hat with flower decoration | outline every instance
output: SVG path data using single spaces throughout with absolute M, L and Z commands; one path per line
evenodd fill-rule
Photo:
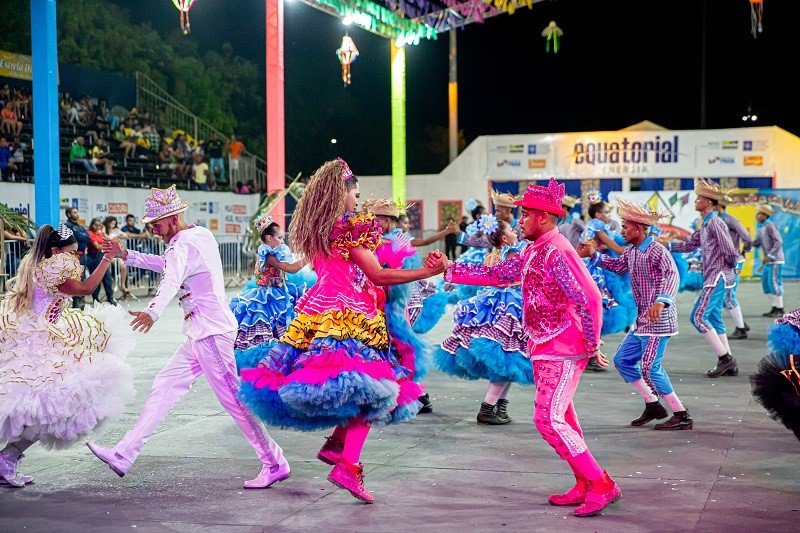
M 566 214 L 562 206 L 562 202 L 565 194 L 565 185 L 557 183 L 555 179 L 551 177 L 547 187 L 531 184 L 530 183 L 522 198 L 514 202 L 515 205 L 520 206 L 524 208 L 542 211 L 559 216 L 563 216 Z
M 268 226 L 274 222 L 272 216 L 265 212 L 261 214 L 254 219 L 253 224 L 254 228 L 260 233 L 264 231 Z
M 647 226 L 651 226 L 655 224 L 661 219 L 670 216 L 672 213 L 665 211 L 652 211 L 649 207 L 624 198 L 616 195 L 614 199 L 618 207 L 619 216 L 624 220 L 630 221 Z
M 152 188 L 150 197 L 145 200 L 145 214 L 141 219 L 141 223 L 148 223 L 183 212 L 188 208 L 188 204 L 182 201 L 178 195 L 175 184 L 166 189 Z

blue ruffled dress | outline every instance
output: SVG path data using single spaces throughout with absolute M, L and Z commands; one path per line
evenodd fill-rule
M 452 332 L 434 352 L 434 364 L 441 372 L 469 380 L 486 379 L 491 382 L 512 382 L 524 385 L 533 384 L 532 365 L 527 355 L 527 339 L 522 322 L 522 297 L 520 285 L 505 288 L 491 287 L 481 289 L 475 296 L 458 302 L 453 315 L 455 326 Z M 503 247 L 499 260 L 504 261 L 510 252 L 519 253 L 529 243 L 525 241 Z

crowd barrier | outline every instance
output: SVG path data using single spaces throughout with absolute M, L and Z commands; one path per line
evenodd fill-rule
M 255 252 L 250 249 L 249 237 L 231 236 L 216 236 L 221 257 L 226 287 L 244 285 L 252 275 L 254 267 Z M 152 271 L 131 267 L 127 267 L 127 288 L 135 298 L 154 294 L 160 281 L 160 274 Z M 4 271 L 8 280 L 17 274 L 19 262 L 29 243 L 22 241 L 4 241 L 5 257 Z M 127 249 L 160 255 L 164 252 L 165 244 L 157 237 L 126 239 L 123 242 Z M 111 267 L 115 290 L 115 298 L 121 299 L 123 295 L 121 279 L 122 273 L 121 260 L 113 260 Z M 101 289 L 101 301 L 105 298 Z

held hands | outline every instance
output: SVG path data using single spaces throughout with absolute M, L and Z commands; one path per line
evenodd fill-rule
M 113 258 L 117 257 L 120 253 L 122 249 L 122 245 L 118 240 L 114 239 L 103 239 L 102 250 L 104 255 L 108 255 Z
M 437 249 L 429 252 L 423 264 L 424 267 L 427 268 L 435 269 L 437 274 L 445 271 L 448 266 L 449 261 L 445 255 Z
M 449 221 L 445 229 L 449 231 L 449 233 L 451 233 L 456 234 L 460 232 L 460 228 L 454 222 L 450 222 Z
M 678 233 L 673 230 L 671 230 L 658 236 L 655 240 L 663 245 L 667 245 L 671 241 L 679 237 Z
M 578 255 L 583 258 L 588 258 L 592 256 L 596 250 L 592 242 L 581 242 L 578 246 L 577 251 Z

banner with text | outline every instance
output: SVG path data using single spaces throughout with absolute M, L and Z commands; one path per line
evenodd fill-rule
M 667 178 L 703 176 L 710 177 L 772 177 L 774 173 L 774 128 L 745 128 L 739 130 L 585 132 L 541 135 L 492 136 L 487 139 L 487 177 L 491 180 L 503 181 L 514 180 L 564 179 L 628 177 L 635 178 Z

